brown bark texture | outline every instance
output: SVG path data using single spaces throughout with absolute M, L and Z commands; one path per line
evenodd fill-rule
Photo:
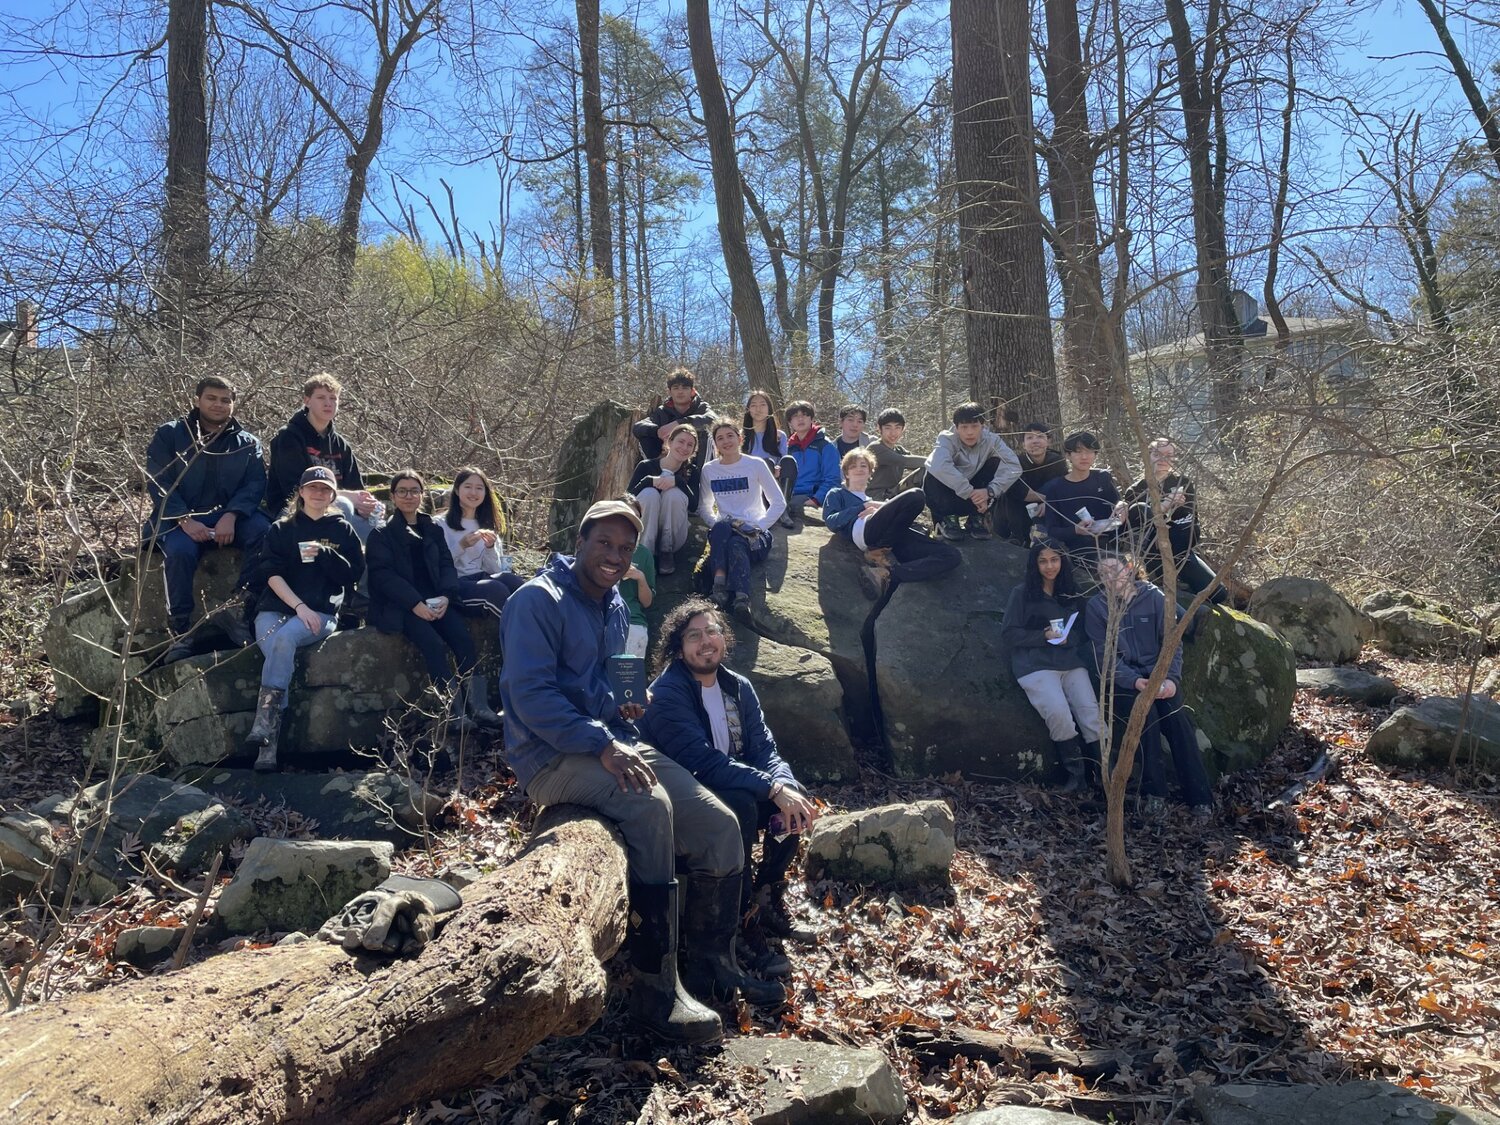
M 1025 0 L 953 0 L 950 10 L 953 58 L 954 151 L 961 239 L 960 253 L 966 306 L 965 322 L 971 388 L 976 400 L 990 410 L 1003 403 L 1023 420 L 1060 418 L 1048 304 L 1047 279 L 1034 153 L 1029 70 L 1029 18 Z
M 203 344 L 203 330 L 193 311 L 210 268 L 211 248 L 206 186 L 209 144 L 206 101 L 207 0 L 170 0 L 167 29 L 168 56 L 167 77 L 168 127 L 163 231 L 166 273 L 166 303 L 170 323 L 184 329 L 194 344 Z
M 710 154 L 720 242 L 731 286 L 731 306 L 740 336 L 748 386 L 768 391 L 779 403 L 783 398 L 754 264 L 748 248 L 741 181 L 734 141 L 734 129 L 715 56 L 708 0 L 687 0 L 686 11 L 690 53 L 704 120 Z
M 529 845 L 514 861 L 465 889 L 463 906 L 418 958 L 397 961 L 349 954 L 324 942 L 217 956 L 180 972 L 145 978 L 0 1018 L 0 1102 L 11 1122 L 135 1121 L 197 1123 L 379 1122 L 410 1105 L 508 1071 L 533 1044 L 552 1035 L 578 1034 L 601 1016 L 606 1000 L 605 962 L 620 946 L 626 930 L 626 859 L 615 830 L 587 810 L 562 805 L 541 816 Z

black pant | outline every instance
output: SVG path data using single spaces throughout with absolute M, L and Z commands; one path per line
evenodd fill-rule
M 976 514 L 977 510 L 969 499 L 961 497 L 929 471 L 922 487 L 926 501 L 933 514 L 934 519 L 939 520 L 952 515 L 966 516 Z M 968 482 L 976 489 L 986 489 L 994 478 L 1000 463 L 998 457 L 992 457 L 986 461 Z
M 1192 596 L 1207 588 L 1214 576 L 1213 570 L 1192 551 L 1188 551 L 1177 558 L 1179 588 Z M 1163 580 L 1162 561 L 1159 554 L 1153 550 L 1146 554 L 1146 567 L 1152 582 L 1160 586 Z M 1210 604 L 1225 604 L 1229 597 L 1222 583 L 1208 599 Z
M 742 911 L 748 908 L 758 887 L 776 884 L 782 880 L 799 846 L 800 836 L 790 835 L 780 842 L 768 836 L 763 843 L 762 862 L 752 870 L 752 851 L 759 833 L 767 827 L 770 817 L 778 810 L 772 801 L 758 798 L 747 790 L 709 790 L 735 814 L 741 832 L 744 854 L 742 894 Z
M 1168 791 L 1160 740 L 1164 734 L 1186 803 L 1193 806 L 1211 805 L 1212 793 L 1194 730 L 1184 708 L 1180 692 L 1171 698 L 1155 700 L 1140 739 L 1138 756 L 1142 763 L 1142 793 L 1147 796 L 1164 797 Z M 1114 726 L 1115 744 L 1119 745 L 1138 693 L 1117 687 L 1114 698 Z
M 924 492 L 911 488 L 884 504 L 864 525 L 864 537 L 867 549 L 890 548 L 898 562 L 890 568 L 893 581 L 907 582 L 930 580 L 955 569 L 961 561 L 961 552 L 951 544 L 930 538 L 912 529 L 911 522 L 921 513 L 925 500 Z
M 1031 531 L 1034 521 L 1027 509 L 1026 497 L 1031 491 L 1031 487 L 1023 480 L 1018 480 L 998 499 L 995 523 L 995 533 L 1022 546 L 1029 546 L 1031 541 Z
M 476 668 L 477 656 L 465 619 L 450 605 L 450 610 L 436 621 L 428 622 L 409 612 L 402 618 L 402 633 L 419 648 L 429 677 L 434 684 L 446 690 L 453 687 L 454 679 L 449 660 L 450 650 L 457 663 L 459 678 L 466 677 Z

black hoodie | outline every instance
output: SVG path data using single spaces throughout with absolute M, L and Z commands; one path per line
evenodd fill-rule
M 270 441 L 270 460 L 265 500 L 266 510 L 274 520 L 283 513 L 297 488 L 304 470 L 314 465 L 321 465 L 333 470 L 339 490 L 358 491 L 364 488 L 363 478 L 353 450 L 331 423 L 320 435 L 309 420 L 307 407 L 303 406 Z

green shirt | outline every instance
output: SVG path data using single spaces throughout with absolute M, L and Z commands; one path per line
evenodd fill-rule
M 620 593 L 628 608 L 630 624 L 646 626 L 646 618 L 637 596 L 637 582 L 634 578 L 620 581 L 619 587 Z M 637 546 L 632 558 L 632 564 L 645 576 L 648 587 L 654 596 L 655 592 L 656 571 L 653 553 L 645 544 Z

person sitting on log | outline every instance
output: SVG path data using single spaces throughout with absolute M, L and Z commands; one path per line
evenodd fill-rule
M 418 648 L 433 687 L 447 698 L 450 729 L 465 733 L 474 725 L 498 730 L 501 720 L 490 707 L 485 679 L 473 676 L 477 663 L 477 652 L 466 622 L 458 612 L 449 613 L 462 593 L 446 537 L 432 517 L 420 510 L 426 493 L 425 482 L 414 469 L 396 472 L 389 483 L 396 516 L 387 524 L 371 532 L 367 545 L 367 580 L 371 623 L 382 632 L 402 634 Z M 450 652 L 458 670 L 456 676 L 449 659 Z
M 871 442 L 866 448 L 875 458 L 876 468 L 870 479 L 869 494 L 873 499 L 884 501 L 892 499 L 902 490 L 903 479 L 911 473 L 909 487 L 922 487 L 916 471 L 925 467 L 925 457 L 909 453 L 901 443 L 906 425 L 904 415 L 898 408 L 884 408 L 877 416 L 879 440 Z
M 1064 453 L 1069 466 L 1068 472 L 1047 482 L 1041 490 L 1045 500 L 1044 526 L 1047 536 L 1064 543 L 1077 563 L 1092 564 L 1102 549 L 1111 549 L 1115 545 L 1117 527 L 1124 521 L 1126 510 L 1113 479 L 1108 472 L 1092 468 L 1101 448 L 1093 433 L 1081 431 L 1067 436 L 1064 442 Z
M 1161 590 L 1143 579 L 1135 561 L 1126 555 L 1108 554 L 1098 560 L 1100 591 L 1086 604 L 1085 619 L 1101 682 L 1112 681 L 1113 725 L 1117 747 L 1138 694 L 1145 690 L 1160 654 L 1168 623 L 1166 602 Z M 1183 795 L 1195 819 L 1210 819 L 1214 801 L 1195 733 L 1182 700 L 1182 651 L 1180 645 L 1172 656 L 1167 674 L 1157 692 L 1139 742 L 1145 815 L 1155 819 L 1164 813 L 1167 783 L 1160 752 L 1160 734 L 1165 734 Z
M 781 488 L 784 497 L 789 498 L 794 494 L 798 471 L 797 461 L 789 454 L 788 434 L 779 428 L 771 397 L 767 391 L 754 390 L 747 397 L 742 424 L 743 439 L 742 450 L 748 455 L 760 457 L 766 461 Z M 795 524 L 789 509 L 784 511 L 779 521 L 783 527 L 790 528 Z
M 1192 480 L 1174 470 L 1177 453 L 1176 445 L 1169 437 L 1158 437 L 1148 445 L 1148 469 L 1157 481 L 1179 583 L 1195 596 L 1214 580 L 1214 572 L 1194 551 L 1200 531 L 1196 510 L 1196 493 Z M 1154 583 L 1162 582 L 1162 558 L 1157 539 L 1156 522 L 1151 512 L 1149 486 L 1144 475 L 1128 487 L 1124 495 L 1128 524 L 1141 538 L 1147 571 Z M 1221 584 L 1208 599 L 1211 603 L 1224 604 L 1228 593 Z
M 219 376 L 206 376 L 196 385 L 194 406 L 185 417 L 161 425 L 154 434 L 146 454 L 146 477 L 153 508 L 142 528 L 142 544 L 162 550 L 171 644 L 162 660 L 170 664 L 192 655 L 191 620 L 194 604 L 194 578 L 204 550 L 235 545 L 243 551 L 238 588 L 243 590 L 254 567 L 256 550 L 271 523 L 259 510 L 267 486 L 261 443 L 233 418 L 236 390 L 229 381 Z M 239 604 L 228 607 L 217 619 L 232 643 L 242 647 L 252 639 Z
M 688 771 L 736 815 L 745 855 L 739 910 L 748 918 L 744 936 L 756 969 L 774 975 L 788 975 L 791 966 L 766 946 L 765 933 L 788 939 L 796 934 L 785 907 L 786 872 L 797 852 L 801 837 L 818 817 L 818 809 L 780 755 L 752 683 L 723 664 L 734 645 L 734 635 L 721 610 L 702 598 L 690 598 L 671 611 L 663 622 L 654 662 L 656 671 L 641 729 L 647 739 Z M 753 870 L 749 859 L 762 832 L 762 859 Z
M 1022 476 L 1005 491 L 997 513 L 996 530 L 998 534 L 1021 546 L 1031 546 L 1034 528 L 1041 526 L 1045 500 L 1042 489 L 1050 481 L 1067 473 L 1068 465 L 1063 456 L 1050 447 L 1050 429 L 1044 422 L 1034 421 L 1025 426 L 1022 437 L 1022 448 L 1019 458 Z
M 634 495 L 641 507 L 644 531 L 641 546 L 654 553 L 656 573 L 667 575 L 675 573 L 675 554 L 687 543 L 691 513 L 697 510 L 699 502 L 700 470 L 696 459 L 701 437 L 691 424 L 680 423 L 672 430 L 664 451 L 659 457 L 642 460 L 637 464 L 626 489 Z
M 796 482 L 786 506 L 786 513 L 800 515 L 806 507 L 820 507 L 828 490 L 839 482 L 838 453 L 826 434 L 817 424 L 814 406 L 808 401 L 794 401 L 786 407 L 786 421 L 789 428 L 788 454 L 797 465 Z
M 526 581 L 511 570 L 510 558 L 503 551 L 502 522 L 493 487 L 484 473 L 476 467 L 468 466 L 457 471 L 440 526 L 452 557 L 459 590 L 458 609 L 468 615 L 489 614 L 498 620 L 508 597 Z
M 976 539 L 989 539 L 993 535 L 988 525 L 990 507 L 1020 475 L 1019 459 L 1002 438 L 984 425 L 984 410 L 974 401 L 960 404 L 952 414 L 953 429 L 941 432 L 926 462 L 925 497 L 943 537 L 950 540 L 964 539 L 965 527 L 959 521 L 965 516 L 968 535 Z
M 845 454 L 841 466 L 843 485 L 829 491 L 824 501 L 824 520 L 828 529 L 849 539 L 864 553 L 866 565 L 860 569 L 861 590 L 873 600 L 878 600 L 894 582 L 931 580 L 951 571 L 961 563 L 961 553 L 949 543 L 935 540 L 913 529 L 910 524 L 921 514 L 926 499 L 921 489 L 912 488 L 888 501 L 878 501 L 868 496 L 869 483 L 876 466 L 876 458 L 868 449 L 856 448 Z
M 736 422 L 722 418 L 713 425 L 711 435 L 718 457 L 704 466 L 702 477 L 705 494 L 699 515 L 709 527 L 709 567 L 712 573 L 712 599 L 721 606 L 733 605 L 734 612 L 748 615 L 750 604 L 750 573 L 752 566 L 765 560 L 772 546 L 771 527 L 785 510 L 786 503 L 764 459 L 743 455 L 741 430 Z
M 259 592 L 254 604 L 254 633 L 264 658 L 255 719 L 245 745 L 259 752 L 253 767 L 260 772 L 278 769 L 277 744 L 297 649 L 325 638 L 335 630 L 337 611 L 347 585 L 364 567 L 363 548 L 353 528 L 334 505 L 336 478 L 328 467 L 314 465 L 302 473 L 293 510 L 279 518 L 265 534 L 250 585 Z
M 632 426 L 632 433 L 639 445 L 642 459 L 649 460 L 661 457 L 666 445 L 677 426 L 684 423 L 692 425 L 701 432 L 706 430 L 714 418 L 711 406 L 697 394 L 695 374 L 685 367 L 678 367 L 669 372 L 666 379 L 668 399 L 651 410 L 646 417 Z M 693 463 L 701 469 L 706 453 L 706 442 L 701 441 Z
M 522 791 L 539 806 L 572 803 L 595 811 L 616 825 L 625 841 L 630 879 L 629 949 L 637 978 L 630 998 L 633 1018 L 659 1036 L 683 1043 L 720 1039 L 724 1031 L 718 1015 L 695 1000 L 678 978 L 679 899 L 678 862 L 684 867 L 685 907 L 681 913 L 685 974 L 717 995 L 740 989 L 752 1002 L 775 1002 L 785 996 L 780 986 L 744 974 L 734 954 L 744 853 L 734 814 L 681 766 L 640 740 L 633 724 L 644 712 L 638 703 L 617 704 L 609 673 L 611 658 L 625 651 L 628 617 L 617 586 L 627 573 L 643 524 L 633 507 L 615 499 L 592 504 L 581 521 L 574 557 L 559 555 L 511 597 L 501 621 L 502 667 L 500 682 L 505 728 L 505 756 Z
M 1063 792 L 1080 792 L 1086 787 L 1086 773 L 1091 762 L 1096 773 L 1099 760 L 1101 728 L 1097 696 L 1083 658 L 1086 624 L 1079 620 L 1087 602 L 1075 587 L 1072 562 L 1065 547 L 1056 540 L 1040 540 L 1029 549 L 1023 581 L 1012 589 L 1005 613 L 1002 640 L 1009 649 L 1012 672 L 1045 724 L 1066 776 Z
M 265 505 L 271 519 L 280 517 L 306 468 L 317 464 L 331 469 L 337 483 L 336 505 L 364 544 L 372 530 L 384 523 L 385 509 L 378 499 L 365 488 L 362 472 L 352 447 L 333 425 L 339 409 L 342 386 L 332 375 L 325 372 L 312 375 L 302 386 L 303 405 L 270 440 L 268 480 Z M 356 625 L 366 610 L 361 570 L 354 575 L 340 611 L 345 627 Z

